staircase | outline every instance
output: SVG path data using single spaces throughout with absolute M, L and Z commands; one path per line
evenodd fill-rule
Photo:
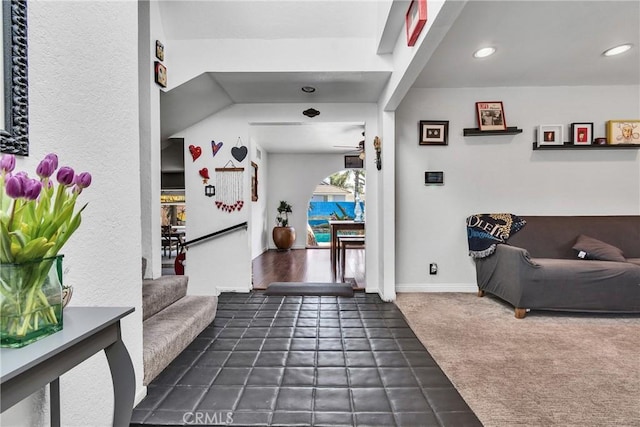
M 215 318 L 218 297 L 214 296 L 187 296 L 188 276 L 163 276 L 156 279 L 143 279 L 142 289 L 143 309 L 143 352 L 144 374 L 143 385 L 147 385 L 197 337 Z

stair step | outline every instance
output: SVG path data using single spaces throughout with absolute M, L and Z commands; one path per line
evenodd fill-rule
M 274 282 L 269 284 L 264 295 L 307 296 L 334 296 L 353 297 L 354 293 L 351 283 L 347 283 L 319 282 L 315 283 L 305 282 Z
M 217 296 L 190 296 L 184 297 L 143 322 L 143 355 L 144 375 L 143 384 L 147 385 L 159 374 L 214 320 L 217 308 Z
M 188 277 L 181 275 L 177 276 L 165 276 L 155 279 L 144 279 L 142 288 L 143 300 L 143 321 L 164 309 L 185 296 L 187 292 Z

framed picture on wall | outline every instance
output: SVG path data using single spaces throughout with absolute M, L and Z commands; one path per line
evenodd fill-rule
M 416 41 L 425 25 L 427 20 L 427 0 L 412 0 L 407 11 L 405 19 L 407 39 L 407 45 L 411 47 L 415 45 Z
M 580 123 L 571 123 L 571 132 L 572 138 L 571 140 L 574 145 L 588 145 L 592 144 L 593 140 L 593 122 L 582 122 Z
M 609 120 L 607 123 L 607 136 L 608 144 L 640 144 L 640 120 Z
M 161 61 L 164 61 L 164 45 L 158 40 L 156 40 L 156 58 Z
M 448 131 L 449 121 L 433 121 L 423 120 L 419 122 L 419 130 L 420 136 L 419 141 L 419 145 L 448 145 Z
M 503 105 L 502 101 L 492 101 L 488 102 L 476 102 L 476 110 L 479 130 L 483 131 L 506 130 L 507 128 Z
M 255 162 L 251 162 L 251 200 L 254 201 L 258 201 L 258 166 Z
M 167 71 L 165 66 L 159 62 L 155 60 L 155 69 L 154 67 L 155 75 L 155 82 L 162 87 L 166 87 L 167 85 Z
M 538 129 L 538 145 L 563 145 L 563 125 L 540 125 Z
M 363 159 L 361 159 L 359 155 L 345 155 L 344 158 L 344 164 L 345 169 L 352 169 L 363 168 L 364 166 Z

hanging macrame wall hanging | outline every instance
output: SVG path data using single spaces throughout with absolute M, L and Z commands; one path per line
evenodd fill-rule
M 243 194 L 243 178 L 244 168 L 235 167 L 231 160 L 222 168 L 216 168 L 216 186 L 217 188 L 215 205 L 220 209 L 227 212 L 240 211 L 244 205 Z

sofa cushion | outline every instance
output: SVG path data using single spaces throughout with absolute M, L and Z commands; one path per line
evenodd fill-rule
M 579 257 L 587 259 L 609 261 L 626 262 L 623 252 L 619 248 L 591 237 L 580 234 L 578 237 L 573 247 L 573 249 L 579 252 Z M 584 252 L 584 256 L 581 256 L 580 252 Z
M 572 249 L 578 235 L 583 234 L 611 244 L 621 249 L 626 258 L 640 258 L 640 215 L 614 216 L 519 216 L 527 221 L 527 225 L 517 233 L 509 238 L 508 244 L 526 249 L 533 258 L 551 258 L 576 259 L 576 251 Z

